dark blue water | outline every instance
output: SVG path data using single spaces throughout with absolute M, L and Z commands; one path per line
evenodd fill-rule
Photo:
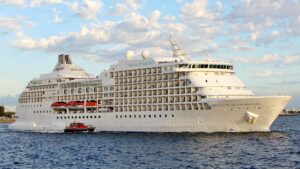
M 207 134 L 199 133 L 195 134 L 187 133 L 182 134 L 144 133 L 112 133 L 70 134 L 52 134 L 15 132 L 7 129 L 7 125 L 0 125 L 0 168 L 300 168 L 300 116 L 279 117 L 272 127 L 272 132 L 264 133 L 255 133 L 237 134 L 223 133 Z

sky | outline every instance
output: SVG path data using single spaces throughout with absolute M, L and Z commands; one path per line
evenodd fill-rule
M 180 43 L 186 50 L 192 60 L 217 59 L 234 63 L 236 73 L 245 84 L 257 95 L 292 95 L 293 99 L 288 106 L 289 108 L 300 107 L 300 65 L 300 0 L 239 0 L 235 1 L 221 0 L 88 0 L 0 0 L 0 57 L 1 61 L 0 74 L 0 104 L 15 106 L 17 98 L 29 81 L 43 73 L 51 72 L 57 61 L 57 55 L 64 53 L 70 54 L 74 62 L 82 67 L 88 72 L 95 75 L 99 74 L 110 65 L 123 58 L 126 51 L 133 50 L 136 57 L 140 57 L 141 50 L 148 49 L 151 57 L 172 56 L 172 51 L 168 40 L 170 35 Z

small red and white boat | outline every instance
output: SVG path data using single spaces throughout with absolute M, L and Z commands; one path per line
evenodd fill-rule
M 85 123 L 76 122 L 72 122 L 74 123 L 70 123 L 70 125 L 65 128 L 64 131 L 65 132 L 94 132 L 95 128 L 95 127 L 88 125 L 83 124 Z
M 51 107 L 54 109 L 65 109 L 70 105 L 68 103 L 64 102 L 56 102 L 52 103 Z

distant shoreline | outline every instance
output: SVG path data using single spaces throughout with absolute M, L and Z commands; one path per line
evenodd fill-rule
M 6 120 L 2 119 L 0 120 L 0 124 L 9 124 L 15 122 L 15 119 L 4 119 Z

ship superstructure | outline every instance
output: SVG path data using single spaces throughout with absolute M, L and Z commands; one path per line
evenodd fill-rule
M 58 63 L 52 73 L 42 75 L 37 79 L 32 80 L 20 96 L 17 108 L 17 121 L 9 127 L 18 130 L 47 131 L 61 131 L 72 122 L 76 121 L 95 126 L 97 131 L 121 131 L 144 132 L 235 132 L 268 131 L 270 126 L 285 106 L 289 100 L 290 96 L 271 96 L 257 97 L 243 84 L 235 74 L 232 63 L 208 60 L 209 61 L 190 61 L 186 52 L 174 40 L 170 39 L 173 50 L 173 57 L 149 57 L 149 51 L 143 50 L 141 59 L 134 59 L 132 51 L 127 52 L 124 58 L 97 76 L 90 75 L 81 68 L 73 64 L 69 55 L 59 55 Z

